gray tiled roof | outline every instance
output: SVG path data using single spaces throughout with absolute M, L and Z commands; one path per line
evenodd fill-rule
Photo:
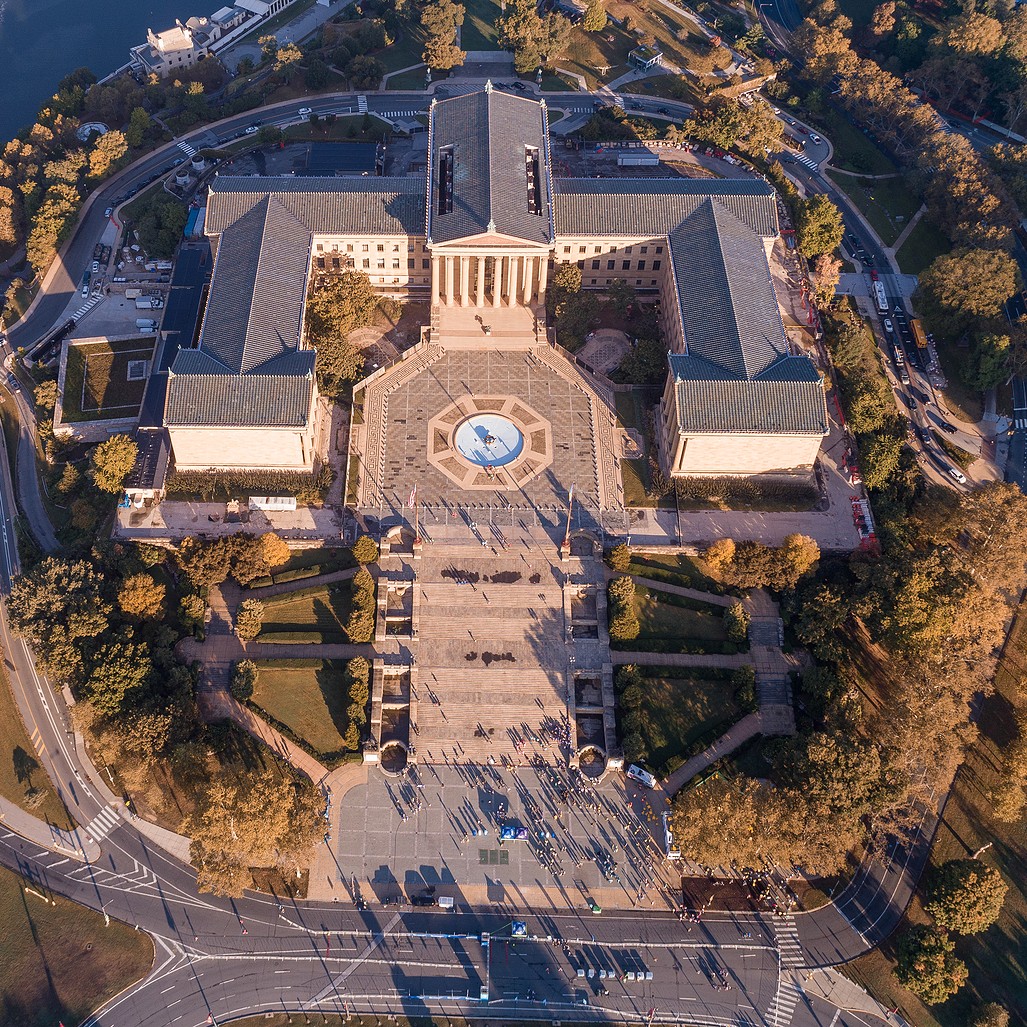
M 753 378 L 789 350 L 762 241 L 744 224 L 717 201 L 707 198 L 668 235 L 687 353 L 720 366 L 737 377 Z
M 312 370 L 314 353 L 309 352 L 310 373 L 301 375 L 257 374 L 172 374 L 169 382 L 164 421 L 167 426 L 214 426 L 303 427 L 306 423 L 314 381 Z
M 267 195 L 220 235 L 210 294 L 201 329 L 199 349 L 223 364 L 228 371 L 245 373 L 283 353 L 299 348 L 310 245 L 310 231 L 274 198 Z
M 731 377 L 700 358 L 671 354 L 669 358 L 670 370 L 674 380 L 677 424 L 683 434 L 728 433 L 781 433 L 826 435 L 828 431 L 826 400 L 820 377 L 811 361 L 803 356 L 783 356 L 762 375 L 752 379 Z
M 447 99 L 433 104 L 429 131 L 428 208 L 428 233 L 435 244 L 492 232 L 543 245 L 551 242 L 551 214 L 548 142 L 544 107 L 538 102 L 487 88 L 483 91 Z M 439 213 L 437 199 L 438 154 L 441 147 L 454 148 L 452 211 Z M 542 206 L 536 214 L 529 210 L 525 151 L 528 146 L 538 149 Z
M 757 179 L 737 179 L 723 180 L 674 178 L 670 179 L 558 179 L 554 181 L 554 204 L 557 235 L 622 235 L 632 237 L 666 237 L 678 224 L 711 198 L 731 212 L 756 235 L 771 239 L 778 234 L 776 199 L 772 187 Z
M 273 197 L 314 234 L 377 234 L 420 235 L 424 229 L 424 185 L 421 179 L 378 177 L 355 178 L 232 177 L 221 175 L 211 186 L 204 229 L 208 235 L 217 235 L 266 197 Z

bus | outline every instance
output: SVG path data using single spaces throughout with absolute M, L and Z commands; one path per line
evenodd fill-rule
M 880 314 L 885 315 L 889 313 L 890 309 L 887 296 L 883 285 L 879 280 L 872 282 L 878 310 Z
M 917 348 L 922 350 L 927 348 L 928 344 L 926 336 L 919 318 L 910 318 L 909 324 L 911 332 L 915 341 Z

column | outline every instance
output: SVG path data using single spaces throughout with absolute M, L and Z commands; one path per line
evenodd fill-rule
M 527 256 L 522 258 L 523 273 L 522 288 L 522 300 L 525 305 L 530 305 L 531 303 L 534 290 L 534 271 L 536 258 Z
M 454 277 L 453 257 L 448 255 L 444 257 L 445 283 L 445 301 L 447 306 L 452 306 L 454 301 L 453 289 Z
M 546 290 L 549 257 L 546 255 L 540 258 L 538 289 L 538 298 L 540 303 L 544 303 Z
M 506 305 L 511 306 L 516 304 L 517 276 L 518 258 L 511 256 L 506 256 Z
M 440 299 L 440 292 L 441 258 L 433 255 L 431 266 L 431 302 L 432 306 L 438 306 Z
M 475 305 L 480 308 L 484 306 L 485 296 L 485 272 L 486 260 L 484 256 L 480 256 L 476 258 L 476 300 Z
M 461 256 L 457 258 L 460 265 L 460 306 L 468 306 L 470 302 L 469 290 L 470 286 L 469 280 L 470 276 L 470 257 L 466 256 Z
M 493 285 L 491 301 L 493 307 L 498 307 L 501 302 L 503 289 L 504 257 L 494 257 Z

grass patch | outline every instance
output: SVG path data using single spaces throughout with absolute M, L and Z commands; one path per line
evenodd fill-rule
M 984 410 L 982 394 L 966 385 L 961 378 L 961 367 L 964 351 L 951 343 L 942 343 L 936 347 L 940 364 L 947 383 L 943 391 L 946 405 L 957 418 L 975 424 L 982 418 Z
M 949 252 L 953 246 L 947 235 L 931 220 L 925 216 L 913 228 L 897 252 L 896 257 L 901 271 L 906 274 L 920 274 L 938 257 Z
M 53 825 L 66 830 L 74 829 L 75 824 L 57 793 L 46 771 L 41 765 L 14 698 L 5 664 L 0 671 L 0 760 L 0 793 L 20 808 Z
M 101 915 L 67 899 L 53 896 L 53 906 L 24 890 L 24 879 L 5 869 L 0 869 L 0 921 L 3 925 L 3 955 L 0 985 L 2 996 L 0 1027 L 24 1027 L 28 1024 L 80 1023 L 97 1007 L 140 978 L 151 968 L 154 955 L 153 945 L 146 935 L 113 920 L 107 928 Z
M 711 592 L 715 594 L 723 594 L 723 590 L 704 571 L 696 558 L 686 554 L 649 554 L 633 553 L 628 573 L 632 575 L 643 577 L 669 584 Z
M 385 88 L 390 90 L 403 91 L 416 91 L 425 88 L 426 76 L 425 67 L 421 68 L 397 74 L 390 78 Z
M 68 422 L 132 416 L 138 411 L 146 385 L 146 377 L 130 381 L 128 375 L 130 362 L 146 361 L 148 366 L 154 350 L 154 337 L 113 342 L 103 341 L 92 343 L 69 345 L 68 350 L 64 392 L 62 399 L 62 419 Z
M 419 25 L 405 24 L 402 32 L 394 43 L 374 55 L 383 65 L 386 73 L 392 72 L 423 63 L 422 54 L 424 50 L 425 38 L 422 30 Z
M 330 757 L 340 754 L 344 749 L 344 735 L 349 723 L 346 713 L 349 701 L 344 675 L 344 663 L 340 661 L 295 659 L 286 661 L 258 661 L 260 673 L 251 701 L 303 740 L 317 753 Z
M 624 93 L 648 94 L 678 100 L 698 106 L 708 102 L 709 98 L 697 86 L 695 80 L 687 76 L 668 75 L 653 76 L 627 83 L 619 91 Z
M 317 632 L 324 643 L 346 643 L 350 640 L 344 629 L 350 610 L 350 586 L 348 582 L 338 587 L 315 587 L 264 599 L 264 618 L 262 631 L 258 641 L 265 640 L 265 634 L 292 633 L 299 631 Z
M 811 120 L 824 129 L 834 148 L 832 162 L 836 167 L 862 174 L 875 175 L 892 174 L 899 170 L 891 158 L 866 135 L 835 109 L 808 115 Z
M 585 77 L 590 91 L 594 90 L 600 85 L 617 77 L 627 70 L 627 54 L 637 43 L 637 38 L 626 33 L 616 26 L 609 23 L 603 33 L 587 33 L 579 26 L 572 27 L 567 46 L 554 64 Z
M 498 0 L 468 0 L 465 4 L 465 17 L 460 32 L 459 43 L 462 50 L 469 51 L 499 50 L 497 23 L 502 14 L 501 6 Z
M 382 120 L 370 115 L 341 116 L 331 123 L 322 119 L 316 128 L 308 123 L 291 125 L 282 132 L 287 142 L 307 141 L 379 141 L 385 138 L 388 128 Z
M 942 449 L 950 458 L 955 464 L 965 471 L 978 457 L 974 454 L 969 452 L 954 444 L 937 432 L 934 432 L 935 438 Z
M 644 420 L 640 405 L 640 396 L 633 390 L 623 392 L 619 391 L 614 394 L 616 411 L 620 422 L 624 427 L 639 431 L 643 430 Z
M 686 760 L 701 751 L 739 719 L 744 712 L 735 700 L 732 687 L 728 681 L 707 679 L 700 672 L 688 677 L 646 676 L 644 700 L 640 708 L 639 732 L 645 743 L 646 761 L 652 770 L 662 776 L 670 772 Z
M 698 604 L 683 597 L 636 585 L 635 608 L 641 627 L 640 639 L 695 639 L 705 641 L 724 641 L 727 637 L 719 607 L 708 607 L 704 610 L 695 608 Z
M 837 187 L 844 191 L 871 224 L 886 245 L 893 244 L 909 221 L 921 206 L 920 197 L 907 186 L 901 178 L 871 179 L 838 174 L 831 179 Z
M 38 282 L 31 287 L 22 286 L 16 290 L 9 305 L 5 307 L 2 317 L 3 325 L 9 326 L 22 317 L 38 290 Z
M 164 183 L 166 176 L 162 175 L 156 182 L 139 193 L 128 203 L 121 207 L 120 214 L 122 221 L 134 224 L 140 215 L 145 212 L 152 202 L 155 196 L 161 194 L 170 201 L 182 203 L 180 199 L 164 190 Z
M 274 569 L 275 581 L 289 580 L 283 576 L 292 571 L 317 568 L 319 573 L 328 573 L 334 571 L 347 569 L 356 566 L 349 547 L 335 547 L 318 547 L 293 551 L 286 563 Z

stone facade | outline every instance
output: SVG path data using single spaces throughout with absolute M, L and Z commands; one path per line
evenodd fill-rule
M 309 472 L 313 466 L 314 453 L 313 422 L 312 416 L 306 428 L 254 427 L 174 427 L 169 429 L 177 470 L 238 470 L 261 469 Z

